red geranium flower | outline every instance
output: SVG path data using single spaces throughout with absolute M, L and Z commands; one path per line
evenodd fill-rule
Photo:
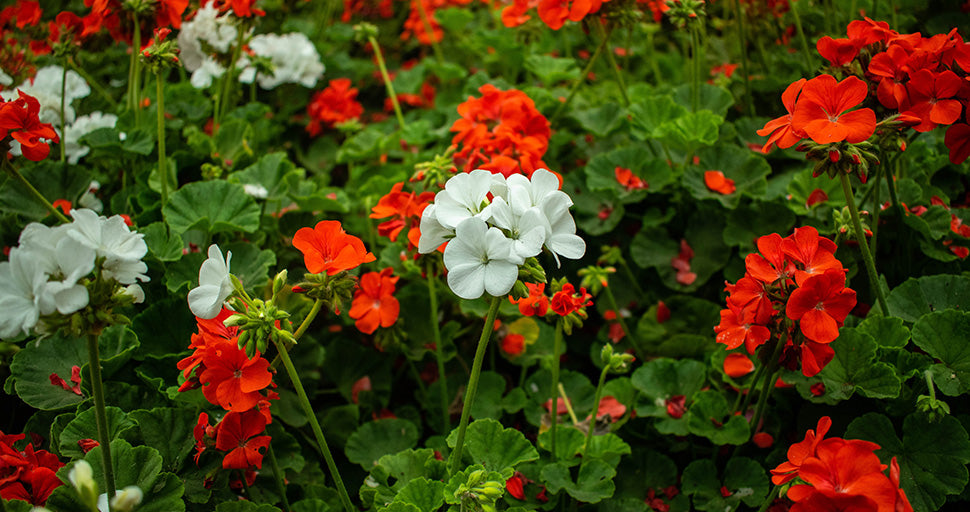
M 949 158 L 952 164 L 962 164 L 970 155 L 970 125 L 963 123 L 951 125 L 947 130 L 944 139 L 945 144 L 949 151 Z
M 392 217 L 378 225 L 378 231 L 379 235 L 388 237 L 391 241 L 396 241 L 403 228 L 408 227 L 407 238 L 411 247 L 416 247 L 420 237 L 420 221 L 423 211 L 434 199 L 434 192 L 424 192 L 418 195 L 413 192 L 402 192 L 404 182 L 399 182 L 393 186 L 391 191 L 380 199 L 372 209 L 370 218 L 379 219 Z
M 517 299 L 513 299 L 510 295 L 509 299 L 511 303 L 518 305 L 520 313 L 525 316 L 545 316 L 548 310 L 549 304 L 549 299 L 544 293 L 545 283 L 524 283 L 529 291 L 529 296 Z
M 43 142 L 42 139 L 48 139 L 59 143 L 59 137 L 50 124 L 40 122 L 38 115 L 40 110 L 40 105 L 37 99 L 18 90 L 19 98 L 10 102 L 0 102 L 0 139 L 5 138 L 8 134 L 14 139 L 21 142 L 23 156 L 32 161 L 39 161 L 45 159 L 49 154 L 50 148 L 47 142 Z
M 832 75 L 821 75 L 806 82 L 803 87 L 792 115 L 791 126 L 803 132 L 818 144 L 846 141 L 850 143 L 857 143 L 866 140 L 874 133 L 876 124 L 875 113 L 870 109 L 866 108 L 850 111 L 864 100 L 869 92 L 866 83 L 852 75 L 838 83 Z
M 810 277 L 790 295 L 786 308 L 786 314 L 790 319 L 798 321 L 802 332 L 808 339 L 820 343 L 829 343 L 838 337 L 838 329 L 856 303 L 856 292 L 845 287 L 845 273 L 840 270 L 829 270 L 822 274 Z
M 220 11 L 227 11 L 231 9 L 237 17 L 265 16 L 265 11 L 254 7 L 258 0 L 222 0 L 218 7 Z
M 770 338 L 770 330 L 765 326 L 755 322 L 755 311 L 751 308 L 740 308 L 728 302 L 728 309 L 721 310 L 721 322 L 714 329 L 717 334 L 716 341 L 725 344 L 728 351 L 744 344 L 747 352 L 753 354 L 755 350 Z
M 789 114 L 770 121 L 761 129 L 757 131 L 757 135 L 770 137 L 762 148 L 762 153 L 768 153 L 774 144 L 783 149 L 789 148 L 799 142 L 805 135 L 799 131 L 793 128 L 791 124 L 793 114 L 800 93 L 807 79 L 800 79 L 788 86 L 782 95 L 782 102 Z
M 566 316 L 571 313 L 578 312 L 593 304 L 591 295 L 587 292 L 585 288 L 581 288 L 579 293 L 576 292 L 574 286 L 570 283 L 566 283 L 561 290 L 555 293 L 550 302 L 551 309 L 560 316 Z
M 329 275 L 333 275 L 342 271 L 352 269 L 364 263 L 375 261 L 375 256 L 367 251 L 360 239 L 345 232 L 339 221 L 320 221 L 313 229 L 306 227 L 298 230 L 293 239 L 293 245 L 303 253 L 306 267 L 310 273 L 316 274 L 325 272 Z
M 825 237 L 820 236 L 815 228 L 810 226 L 806 226 L 795 229 L 793 234 L 781 241 L 781 250 L 802 268 L 796 268 L 795 273 L 796 281 L 800 287 L 808 277 L 820 274 L 828 270 L 842 270 L 842 264 L 835 258 L 836 244 Z
M 347 78 L 339 78 L 330 81 L 326 88 L 314 94 L 307 108 L 307 112 L 310 120 L 305 130 L 312 136 L 318 136 L 322 131 L 323 127 L 331 127 L 346 121 L 359 118 L 364 112 L 363 106 L 356 100 L 358 90 L 352 87 L 352 81 Z
M 230 412 L 224 417 L 217 427 L 216 446 L 218 450 L 228 452 L 223 459 L 223 469 L 248 469 L 252 467 L 261 468 L 263 454 L 260 450 L 267 449 L 271 440 L 271 436 L 259 435 L 265 431 L 266 419 L 258 410 L 252 409 L 242 413 Z
M 205 369 L 199 376 L 206 399 L 230 411 L 240 412 L 253 409 L 264 396 L 261 392 L 272 383 L 272 375 L 268 370 L 269 362 L 257 354 L 252 358 L 248 358 L 244 350 L 228 344 L 221 350 L 208 352 L 203 358 Z
M 723 370 L 729 377 L 736 378 L 749 374 L 754 371 L 754 364 L 748 356 L 740 353 L 733 353 L 727 355 L 723 364 Z
M 649 188 L 648 183 L 638 176 L 633 173 L 630 169 L 624 168 L 617 166 L 615 169 L 615 175 L 618 183 L 622 186 L 629 192 L 636 190 L 643 190 Z
M 844 66 L 853 61 L 863 45 L 863 41 L 845 38 L 843 39 L 834 39 L 829 36 L 823 36 L 818 41 L 816 46 L 819 53 L 822 57 L 829 61 L 832 66 Z
M 599 11 L 603 2 L 608 0 L 539 0 L 537 12 L 540 18 L 548 27 L 554 30 L 559 30 L 564 24 L 567 19 L 576 22 L 581 21 L 586 15 L 595 13 Z
M 398 277 L 392 275 L 393 269 L 389 267 L 379 272 L 368 272 L 361 277 L 353 298 L 349 316 L 355 320 L 355 325 L 362 333 L 371 334 L 376 331 L 378 326 L 386 328 L 392 326 L 398 318 L 400 307 L 399 302 L 393 295 Z
M 919 132 L 926 132 L 931 130 L 940 124 L 949 125 L 958 120 L 963 109 L 961 102 L 953 98 L 960 90 L 965 81 L 958 76 L 953 71 L 947 70 L 938 74 L 926 69 L 921 69 L 912 74 L 907 86 L 910 104 L 906 110 L 921 119 L 921 123 L 913 128 Z

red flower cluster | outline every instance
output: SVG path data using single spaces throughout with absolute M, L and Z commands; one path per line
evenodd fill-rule
M 44 139 L 59 143 L 59 137 L 50 124 L 40 122 L 38 115 L 40 110 L 40 105 L 37 99 L 18 90 L 19 98 L 9 102 L 5 102 L 0 98 L 0 143 L 9 135 L 20 143 L 23 155 L 30 160 L 35 161 L 43 160 L 49 155 L 50 147 Z
M 801 227 L 786 239 L 777 234 L 766 235 L 756 240 L 759 252 L 750 254 L 745 258 L 746 274 L 734 284 L 728 284 L 727 309 L 721 310 L 721 322 L 715 328 L 717 342 L 725 344 L 729 351 L 743 345 L 748 353 L 752 354 L 772 337 L 785 344 L 781 362 L 793 371 L 800 365 L 804 376 L 814 376 L 833 358 L 834 352 L 828 344 L 838 337 L 839 329 L 856 302 L 856 293 L 845 286 L 845 270 L 835 257 L 836 245 L 811 227 Z
M 531 8 L 535 7 L 541 20 L 551 29 L 560 30 L 567 20 L 577 22 L 582 21 L 588 14 L 594 14 L 599 11 L 603 3 L 610 0 L 514 0 L 512 4 L 505 7 L 502 12 L 502 21 L 505 26 L 511 28 L 523 24 L 531 18 L 527 13 Z
M 254 6 L 259 0 L 215 0 L 218 2 L 217 6 L 219 10 L 224 12 L 232 10 L 234 15 L 238 17 L 245 17 L 264 16 L 266 12 Z M 167 0 L 170 2 L 175 1 L 188 3 L 188 0 Z
M 322 132 L 324 127 L 332 127 L 338 124 L 354 119 L 358 119 L 364 112 L 363 106 L 356 99 L 359 90 L 352 88 L 350 78 L 339 78 L 330 81 L 326 88 L 315 93 L 306 109 L 310 120 L 306 127 L 307 133 L 312 136 L 317 136 Z
M 831 420 L 828 416 L 820 418 L 815 431 L 809 429 L 803 441 L 791 446 L 788 451 L 788 460 L 771 470 L 774 485 L 782 485 L 796 479 L 801 480 L 788 488 L 787 497 L 796 503 L 789 510 L 793 512 L 861 511 L 884 512 L 913 512 L 905 493 L 899 486 L 900 469 L 894 456 L 890 464 L 888 477 L 884 472 L 887 468 L 873 452 L 880 449 L 879 445 L 868 441 L 836 438 L 823 439 L 831 426 Z
M 541 159 L 548 148 L 550 129 L 548 120 L 537 110 L 533 101 L 523 92 L 515 89 L 502 91 L 489 84 L 485 84 L 479 90 L 483 96 L 479 98 L 469 97 L 467 101 L 458 105 L 457 110 L 461 117 L 451 126 L 451 131 L 456 133 L 451 142 L 459 147 L 455 155 L 456 164 L 465 171 L 481 168 L 508 176 L 519 172 L 529 176 L 537 169 L 547 167 Z
M 588 293 L 584 287 L 577 293 L 574 287 L 571 283 L 565 283 L 560 291 L 555 292 L 550 301 L 550 309 L 560 316 L 564 317 L 575 312 L 585 319 L 585 308 L 593 305 L 592 296 Z
M 521 314 L 525 316 L 545 316 L 549 309 L 549 298 L 544 294 L 545 287 L 545 283 L 525 283 L 529 292 L 528 296 L 516 299 L 509 295 L 509 301 L 514 304 L 517 304 Z
M 376 16 L 386 19 L 393 17 L 393 0 L 380 0 L 377 3 L 372 0 L 343 0 L 344 11 L 341 17 L 342 23 L 349 23 L 354 16 L 369 18 Z
M 234 312 L 224 308 L 217 317 L 209 320 L 197 319 L 198 333 L 192 335 L 190 347 L 194 352 L 176 365 L 186 379 L 179 391 L 185 391 L 200 387 L 209 402 L 229 411 L 215 427 L 208 426 L 209 414 L 201 413 L 195 432 L 197 444 L 196 462 L 208 445 L 226 453 L 222 466 L 227 469 L 261 468 L 262 456 L 258 449 L 267 447 L 271 437 L 261 435 L 272 419 L 269 411 L 270 401 L 279 397 L 272 389 L 272 374 L 268 369 L 270 363 L 257 352 L 253 358 L 248 358 L 244 350 L 237 347 L 238 328 L 226 327 L 223 322 Z
M 303 253 L 306 267 L 310 273 L 317 274 L 325 272 L 331 276 L 343 271 L 352 269 L 364 263 L 375 261 L 376 257 L 372 253 L 368 252 L 359 238 L 346 233 L 343 229 L 339 221 L 319 221 L 313 229 L 306 227 L 298 230 L 293 239 L 293 245 Z
M 781 97 L 790 114 L 769 122 L 758 134 L 770 136 L 763 149 L 767 152 L 774 143 L 785 149 L 807 137 L 820 144 L 844 140 L 853 143 L 864 141 L 875 131 L 875 115 L 870 109 L 850 110 L 867 99 L 870 90 L 875 91 L 875 98 L 882 107 L 900 114 L 899 121 L 919 132 L 929 131 L 940 125 L 949 125 L 945 139 L 953 164 L 963 163 L 970 154 L 970 125 L 967 118 L 967 106 L 970 101 L 970 89 L 966 85 L 970 63 L 970 47 L 955 29 L 948 33 L 924 37 L 920 33 L 902 34 L 890 29 L 888 23 L 866 19 L 853 21 L 847 26 L 847 38 L 822 37 L 817 44 L 818 52 L 833 66 L 843 70 L 862 69 L 863 73 L 837 83 L 830 75 L 824 75 L 808 81 L 799 80 L 790 86 Z M 850 66 L 858 61 L 859 67 Z
M 402 231 L 407 228 L 408 251 L 412 250 L 417 247 L 420 236 L 420 221 L 423 211 L 434 200 L 434 192 L 424 192 L 420 194 L 402 191 L 404 183 L 400 182 L 393 186 L 390 192 L 381 198 L 373 208 L 369 218 L 378 219 L 391 218 L 378 225 L 378 232 L 380 236 L 387 236 L 393 243 Z
M 473 0 L 411 0 L 409 17 L 405 20 L 403 30 L 400 37 L 402 41 L 408 41 L 413 35 L 421 44 L 430 45 L 441 41 L 443 37 L 443 31 L 434 16 L 435 10 L 451 7 L 468 5 Z M 427 17 L 427 26 L 421 12 L 422 6 Z M 428 25 L 430 25 L 431 33 L 428 33 Z
M 354 294 L 349 316 L 355 320 L 355 325 L 363 334 L 373 334 L 379 326 L 385 328 L 390 327 L 397 321 L 400 309 L 399 301 L 393 296 L 399 277 L 392 275 L 393 269 L 389 267 L 380 272 L 369 272 L 361 276 L 356 290 Z
M 43 506 L 53 491 L 62 484 L 55 474 L 63 465 L 55 455 L 44 450 L 34 450 L 33 444 L 27 444 L 23 450 L 17 450 L 13 445 L 25 438 L 25 434 L 7 435 L 0 431 L 0 500 L 19 500 L 28 502 L 35 506 Z

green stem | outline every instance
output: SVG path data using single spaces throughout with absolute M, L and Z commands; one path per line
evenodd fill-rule
M 418 7 L 420 17 L 426 33 L 428 34 L 429 40 L 438 63 L 444 63 L 444 56 L 437 41 L 435 40 L 434 35 L 433 27 L 431 23 L 429 15 L 423 1 L 419 0 L 416 0 Z
M 398 99 L 391 80 L 389 76 L 380 46 L 378 42 L 374 36 L 369 36 L 368 40 L 371 44 L 374 50 L 377 63 L 389 97 L 391 100 L 399 126 L 402 131 L 405 127 L 405 122 Z
M 222 80 L 214 124 L 217 130 L 228 113 L 230 98 L 235 81 L 234 78 L 236 68 L 236 64 L 240 57 L 245 36 L 248 28 L 245 23 L 238 27 L 237 40 L 232 53 L 231 58 L 224 74 Z
M 66 162 L 66 146 L 65 142 L 66 136 L 66 116 L 65 118 L 66 88 L 67 72 L 68 68 L 65 57 L 62 67 L 62 78 L 60 104 L 60 141 L 58 145 L 59 146 L 60 158 L 61 163 Z
M 156 73 L 156 106 L 157 116 L 158 171 L 161 184 L 161 200 L 163 205 L 167 204 L 168 194 L 168 177 L 169 177 L 165 144 L 165 122 L 164 99 L 164 85 L 161 67 Z
M 649 66 L 653 75 L 654 83 L 657 84 L 662 83 L 662 76 L 656 57 L 657 54 L 654 41 L 654 30 L 647 30 L 647 48 L 648 58 L 650 66 Z
M 82 67 L 75 63 L 73 59 L 69 58 L 67 61 L 69 67 L 83 77 L 88 84 L 105 100 L 113 107 L 117 107 L 117 103 L 114 99 L 100 83 L 100 82 L 91 75 Z
M 110 502 L 114 498 L 116 489 L 114 475 L 114 470 L 110 450 L 110 439 L 108 431 L 105 403 L 105 398 L 102 381 L 98 342 L 99 334 L 89 333 L 87 337 L 87 346 L 89 358 L 89 367 L 91 382 L 91 387 L 95 404 L 95 416 L 104 469 L 105 482 L 107 487 L 107 494 L 110 512 Z
M 605 54 L 613 72 L 619 88 L 625 106 L 629 107 L 631 103 L 627 93 L 625 82 L 622 71 L 619 67 L 617 63 L 612 50 L 609 45 L 609 37 L 612 32 L 612 26 L 609 32 L 604 29 L 600 23 L 594 23 L 598 28 L 600 35 L 603 39 L 605 44 Z
M 355 512 L 356 510 L 353 506 L 337 467 L 328 446 L 316 416 L 307 396 L 298 373 L 295 368 L 282 341 L 278 338 L 274 338 L 278 353 L 297 394 L 302 408 L 307 417 L 319 448 L 324 457 L 338 491 L 340 498 L 346 512 Z
M 876 174 L 874 182 L 869 190 L 873 193 L 872 221 L 871 232 L 872 230 L 872 235 L 870 243 L 870 253 L 874 255 L 877 254 L 877 243 L 878 237 L 879 219 L 881 211 L 880 196 L 880 178 L 879 174 Z M 860 204 L 865 204 L 865 202 L 861 202 Z
M 295 340 L 299 340 L 306 331 L 319 312 L 323 304 L 322 299 L 316 299 L 311 309 L 293 336 Z
M 610 287 L 606 286 L 602 289 L 606 294 L 608 305 L 615 313 L 617 321 L 636 352 L 638 357 L 642 361 L 646 361 L 646 354 L 642 352 L 642 348 L 639 342 L 627 325 L 620 311 L 620 309 Z
M 754 116 L 754 103 L 751 95 L 749 75 L 750 75 L 748 62 L 746 32 L 745 23 L 745 14 L 740 0 L 734 0 L 733 5 L 735 16 L 738 22 L 738 43 L 740 48 L 741 64 L 741 72 L 743 73 L 745 98 L 745 105 L 749 115 Z
M 437 363 L 439 386 L 441 390 L 440 397 L 442 412 L 442 434 L 445 435 L 450 431 L 450 419 L 447 380 L 444 358 L 444 353 L 440 334 L 438 301 L 435 282 L 436 278 L 428 268 L 426 277 L 430 301 L 430 319 Z
M 37 201 L 44 205 L 48 211 L 52 213 L 58 220 L 64 223 L 72 222 L 59 210 L 52 205 L 12 164 L 7 158 L 3 157 L 0 161 L 2 161 L 2 166 L 31 193 Z
M 449 458 L 449 475 L 454 475 L 458 470 L 461 460 L 464 440 L 471 408 L 476 395 L 482 364 L 488 343 L 494 328 L 494 322 L 503 297 L 492 297 L 490 306 L 476 351 L 471 372 L 463 401 L 463 406 L 457 435 L 456 444 Z
M 280 494 L 282 503 L 283 503 L 285 512 L 291 509 L 286 493 L 286 489 L 284 481 L 284 475 L 281 471 L 273 449 L 272 443 L 270 443 L 267 450 L 267 453 L 276 482 L 278 491 Z
M 556 460 L 556 433 L 558 421 L 558 395 L 557 391 L 559 383 L 560 357 L 563 335 L 563 325 L 564 319 L 560 318 L 556 324 L 553 351 L 551 365 L 551 403 L 550 416 L 551 420 L 550 425 L 550 449 L 552 453 L 553 462 Z
M 802 25 L 797 5 L 792 5 L 790 11 L 793 15 L 798 37 L 802 47 L 802 52 L 806 66 L 806 71 L 810 72 L 814 71 L 814 67 L 812 63 L 812 55 L 809 49 L 809 46 Z
M 551 125 L 555 125 L 555 122 L 572 100 L 578 91 L 579 87 L 583 84 L 606 45 L 608 41 L 608 37 L 612 30 L 612 26 L 607 33 L 607 37 L 604 37 L 600 44 L 590 58 L 580 75 L 573 84 L 565 101 L 559 104 L 549 121 Z
M 141 45 L 141 40 L 140 25 L 136 15 L 132 13 L 133 29 L 133 45 L 132 49 L 133 55 L 130 88 L 132 110 L 136 127 L 140 125 L 141 93 L 141 64 L 139 56 Z
M 759 397 L 759 401 L 756 408 L 755 413 L 750 424 L 752 433 L 756 430 L 761 419 L 764 414 L 767 401 L 769 397 L 774 389 L 774 385 L 781 370 L 779 368 L 773 372 L 769 373 L 762 387 L 762 391 Z
M 843 190 L 852 221 L 856 239 L 861 250 L 872 290 L 879 303 L 883 315 L 888 316 L 889 312 L 872 255 L 869 250 L 869 246 L 862 228 L 851 185 L 848 175 L 844 173 L 840 173 L 841 181 Z
M 762 504 L 758 510 L 758 512 L 766 512 L 770 506 L 778 496 L 781 488 L 781 486 L 774 486 L 772 490 L 769 494 L 765 499 Z
M 700 36 L 699 29 L 696 25 L 700 22 L 691 23 L 690 33 L 692 54 L 691 63 L 693 70 L 691 80 L 691 108 L 694 113 L 700 109 L 700 89 L 702 81 L 702 42 Z M 688 158 L 690 157 L 690 153 L 688 153 Z
M 578 426 L 579 422 L 571 403 L 567 395 L 564 387 L 560 381 L 557 385 L 559 396 L 562 398 L 573 426 Z
M 933 383 L 932 376 L 932 370 L 925 370 L 923 373 L 924 379 L 927 385 L 929 391 L 929 395 L 932 402 L 936 402 L 936 396 L 935 387 Z
M 595 428 L 599 404 L 601 399 L 602 392 L 609 369 L 609 364 L 607 362 L 601 372 L 595 393 L 592 414 L 588 425 L 588 429 L 583 449 L 582 464 L 588 461 L 588 452 Z

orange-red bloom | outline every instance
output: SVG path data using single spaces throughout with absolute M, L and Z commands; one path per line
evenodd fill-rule
M 709 170 L 704 172 L 704 181 L 708 189 L 723 195 L 729 195 L 735 192 L 736 188 L 734 180 L 725 177 L 722 171 L 716 170 Z
M 270 436 L 257 434 L 265 433 L 266 419 L 258 410 L 253 409 L 242 413 L 234 412 L 229 412 L 218 425 L 216 439 L 216 449 L 227 452 L 222 463 L 224 469 L 248 469 L 252 467 L 261 468 L 263 454 L 262 450 L 266 450 L 271 440 Z
M 48 139 L 59 143 L 59 137 L 50 124 L 40 122 L 39 117 L 40 105 L 38 100 L 22 91 L 18 91 L 19 98 L 9 102 L 0 101 L 0 140 L 6 138 L 8 134 L 14 139 L 21 143 L 23 156 L 32 161 L 39 161 L 44 159 L 49 155 L 50 147 L 43 139 Z
M 539 0 L 537 12 L 541 20 L 550 28 L 554 30 L 559 30 L 564 24 L 566 20 L 577 22 L 583 20 L 588 14 L 592 14 L 599 11 L 603 2 L 608 0 Z
M 823 274 L 810 277 L 797 289 L 791 293 L 786 308 L 786 314 L 790 319 L 799 321 L 801 331 L 808 339 L 820 343 L 828 343 L 835 340 L 839 333 L 838 329 L 856 303 L 856 292 L 845 287 L 845 272 L 838 270 L 828 270 Z
M 399 277 L 392 276 L 393 268 L 386 268 L 380 272 L 368 272 L 361 277 L 353 298 L 349 316 L 355 320 L 355 325 L 362 333 L 372 334 L 379 326 L 385 328 L 392 326 L 398 318 L 400 307 L 399 302 L 393 295 Z
M 650 188 L 647 182 L 635 174 L 629 169 L 617 166 L 615 169 L 615 176 L 619 184 L 624 187 L 627 191 L 644 190 Z
M 293 239 L 293 245 L 303 253 L 306 267 L 310 273 L 316 274 L 325 272 L 329 275 L 333 275 L 343 271 L 352 269 L 364 263 L 375 261 L 375 256 L 366 250 L 362 241 L 358 238 L 345 232 L 339 221 L 320 221 L 313 229 L 306 227 L 298 230 Z
M 788 86 L 782 95 L 782 101 L 788 113 L 767 123 L 763 128 L 756 132 L 761 136 L 768 136 L 768 140 L 762 148 L 762 153 L 768 153 L 774 144 L 783 149 L 791 147 L 800 141 L 805 135 L 793 128 L 791 123 L 797 100 L 807 79 L 800 79 Z
M 530 295 L 517 299 L 509 297 L 510 302 L 518 305 L 520 313 L 525 316 L 545 316 L 548 310 L 549 304 L 549 299 L 544 293 L 545 283 L 525 283 Z
M 571 283 L 566 283 L 561 290 L 555 293 L 550 302 L 551 309 L 557 314 L 561 316 L 566 316 L 571 313 L 578 312 L 585 315 L 585 308 L 593 304 L 591 295 L 583 288 L 577 293 L 574 287 Z
M 363 106 L 356 100 L 358 90 L 352 87 L 352 81 L 347 78 L 338 78 L 330 81 L 326 88 L 314 94 L 307 108 L 307 112 L 310 120 L 305 130 L 312 136 L 320 135 L 324 127 L 331 127 L 346 121 L 359 118 L 364 112 Z
M 417 247 L 420 236 L 420 221 L 423 211 L 434 199 L 434 192 L 425 192 L 418 194 L 411 192 L 402 192 L 404 182 L 399 182 L 393 186 L 391 191 L 381 198 L 373 208 L 370 217 L 374 219 L 391 218 L 378 225 L 378 231 L 379 235 L 388 237 L 391 241 L 395 241 L 404 228 L 408 228 L 407 238 L 409 242 L 409 248 Z
M 871 109 L 865 108 L 854 110 L 867 96 L 868 89 L 864 81 L 852 76 L 838 82 L 832 75 L 822 75 L 805 82 L 792 115 L 791 124 L 793 128 L 802 131 L 816 143 L 821 144 L 843 141 L 857 143 L 866 140 L 874 133 L 876 124 L 875 114 Z

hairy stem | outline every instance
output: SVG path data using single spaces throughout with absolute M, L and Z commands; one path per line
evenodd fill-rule
M 95 416 L 104 469 L 104 475 L 107 488 L 107 494 L 110 512 L 110 502 L 114 498 L 116 489 L 114 475 L 114 470 L 110 450 L 110 439 L 108 431 L 103 384 L 102 381 L 98 342 L 99 334 L 89 333 L 87 337 L 87 344 L 92 393 L 94 398 Z
M 861 250 L 872 290 L 872 291 L 878 302 L 883 315 L 889 316 L 889 311 L 876 269 L 873 257 L 869 250 L 869 246 L 862 227 L 848 175 L 844 173 L 840 173 L 841 181 L 843 190 L 852 221 L 856 239 Z
M 554 343 L 551 365 L 551 392 L 552 396 L 551 401 L 550 416 L 551 420 L 550 427 L 550 447 L 552 454 L 553 461 L 556 461 L 556 433 L 558 421 L 558 395 L 557 390 L 559 383 L 560 356 L 563 334 L 563 325 L 564 319 L 560 318 L 556 324 Z
M 399 127 L 402 130 L 406 127 L 402 111 L 391 80 L 389 76 L 380 46 L 375 37 L 369 35 L 368 39 L 374 50 L 377 63 L 389 97 L 392 103 Z

